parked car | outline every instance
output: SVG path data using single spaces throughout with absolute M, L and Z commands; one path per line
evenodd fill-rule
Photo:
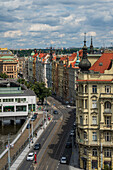
M 62 164 L 66 164 L 67 162 L 67 158 L 63 156 L 62 158 L 61 156 L 60 163 Z
M 71 142 L 67 142 L 65 147 L 68 148 L 72 148 L 72 143 Z
M 29 161 L 30 159 L 30 161 L 34 160 L 34 153 L 32 152 L 30 153 L 29 153 L 27 157 L 27 161 Z
M 74 136 L 75 135 L 75 131 L 73 130 L 71 130 L 70 135 L 70 136 Z
M 31 128 L 31 124 L 29 123 L 28 123 L 26 128 L 28 129 Z
M 66 105 L 67 109 L 68 108 L 72 107 L 70 105 Z
M 41 146 L 41 144 L 40 143 L 36 143 L 34 146 L 34 150 L 39 150 Z
M 33 121 L 38 117 L 36 116 L 38 115 L 34 114 L 31 119 L 31 121 Z
M 59 111 L 55 110 L 54 109 L 53 114 L 58 114 L 58 112 Z

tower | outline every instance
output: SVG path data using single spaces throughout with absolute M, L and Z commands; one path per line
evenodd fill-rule
M 92 40 L 92 35 L 91 37 L 91 41 L 90 50 L 90 54 L 93 54 L 94 53 Z
M 82 72 L 88 72 L 90 67 L 91 67 L 91 64 L 87 58 L 87 52 L 86 39 L 86 32 L 84 35 L 84 42 L 83 51 L 83 55 L 82 59 L 79 64 L 79 66 Z
M 50 61 L 51 63 L 53 58 L 52 51 L 52 47 L 50 47 Z

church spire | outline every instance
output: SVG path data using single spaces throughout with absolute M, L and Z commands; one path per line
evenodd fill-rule
M 50 48 L 50 61 L 51 63 L 53 59 L 52 50 L 52 45 Z
M 91 66 L 91 64 L 87 58 L 87 52 L 86 39 L 86 32 L 84 35 L 84 42 L 83 51 L 83 55 L 82 59 L 79 64 L 79 68 L 80 67 L 82 72 L 88 72 L 88 71 Z
M 92 36 L 91 37 L 91 41 L 90 50 L 90 54 L 93 54 L 94 53 L 93 49 Z

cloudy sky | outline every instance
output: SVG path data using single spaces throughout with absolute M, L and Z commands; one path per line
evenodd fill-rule
M 84 32 L 86 32 L 87 38 L 87 46 L 90 46 L 90 40 L 93 35 L 93 45 L 101 47 L 102 46 L 112 46 L 113 42 L 113 0 L 0 0 L 0 47 L 5 48 L 5 47 L 10 48 L 44 48 L 52 46 L 56 48 L 61 47 L 82 47 L 83 45 Z

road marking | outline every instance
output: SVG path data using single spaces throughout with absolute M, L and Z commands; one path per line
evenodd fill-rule
M 48 164 L 46 167 L 46 170 L 48 169 Z

